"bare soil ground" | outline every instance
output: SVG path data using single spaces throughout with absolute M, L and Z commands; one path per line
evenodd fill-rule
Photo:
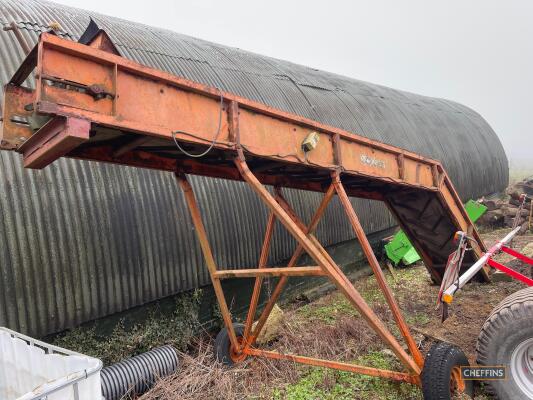
M 288 362 L 251 359 L 232 369 L 223 368 L 214 361 L 210 338 L 204 338 L 195 347 L 191 354 L 183 355 L 183 364 L 176 375 L 160 380 L 150 392 L 143 396 L 142 400 L 167 399 L 283 399 L 297 400 L 320 399 L 421 399 L 422 395 L 417 387 L 348 373 L 298 365 Z M 390 350 L 385 347 L 375 333 L 370 330 L 357 312 L 340 293 L 335 291 L 311 303 L 286 305 L 278 337 L 268 347 L 282 351 L 350 362 L 381 368 L 401 370 L 401 366 Z M 443 340 L 455 343 L 462 348 L 472 363 L 475 362 L 475 343 L 481 327 L 491 310 L 505 297 L 524 286 L 516 281 L 501 281 L 488 284 L 471 283 L 458 294 L 450 310 L 450 317 L 441 324 L 441 312 L 434 309 L 439 286 L 432 285 L 423 264 L 408 268 L 396 269 L 393 277 L 387 271 L 387 278 L 421 349 L 426 352 L 434 341 Z M 356 281 L 355 286 L 398 338 L 399 333 L 373 276 Z M 488 245 L 503 237 L 508 230 L 500 230 L 482 235 Z M 514 248 L 521 249 L 533 240 L 533 235 L 529 234 L 515 239 Z M 478 398 L 487 398 L 481 387 L 477 387 Z M 499 261 L 508 263 L 509 257 L 501 254 Z

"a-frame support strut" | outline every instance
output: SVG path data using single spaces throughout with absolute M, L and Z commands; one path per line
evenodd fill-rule
M 228 306 L 225 298 L 220 280 L 216 276 L 217 268 L 215 260 L 210 247 L 207 234 L 202 220 L 200 211 L 192 188 L 185 174 L 176 171 L 176 177 L 184 193 L 196 234 L 200 243 L 201 248 L 211 279 L 220 309 L 224 323 L 227 328 L 230 341 L 233 348 L 239 348 L 240 346 L 234 330 Z
M 230 312 L 220 282 L 221 277 L 238 276 L 238 271 L 218 271 L 201 217 L 200 211 L 191 186 L 183 173 L 175 173 L 184 192 L 191 216 L 211 278 L 233 351 L 244 356 L 259 356 L 277 359 L 286 359 L 305 364 L 322 366 L 419 384 L 423 357 L 411 335 L 397 303 L 385 280 L 383 273 L 341 182 L 340 176 L 336 171 L 332 175 L 332 181 L 308 227 L 303 223 L 283 196 L 280 188 L 276 187 L 274 196 L 262 185 L 249 168 L 240 150 L 235 164 L 243 178 L 258 195 L 270 211 L 257 271 L 247 270 L 242 276 L 256 276 L 245 325 L 243 337 L 237 337 L 233 326 Z M 254 347 L 257 338 L 290 275 L 310 276 L 326 275 L 357 309 L 370 326 L 388 345 L 409 372 L 401 372 L 384 370 L 338 362 L 261 350 Z M 406 352 L 398 341 L 367 303 L 353 285 L 315 237 L 314 233 L 327 206 L 335 194 L 337 194 L 374 273 L 410 353 Z M 271 241 L 276 220 L 279 220 L 297 241 L 298 245 L 287 267 L 273 268 L 273 273 L 269 275 L 266 267 Z M 256 314 L 264 276 L 281 276 L 254 329 L 251 328 Z M 304 250 L 317 263 L 317 267 L 295 267 Z

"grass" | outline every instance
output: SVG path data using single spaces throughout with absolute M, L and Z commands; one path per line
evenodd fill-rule
M 254 358 L 233 369 L 225 368 L 214 361 L 212 342 L 206 340 L 199 348 L 198 354 L 182 355 L 183 363 L 176 375 L 160 380 L 154 389 L 144 396 L 143 400 L 180 398 L 185 399 L 196 399 L 200 393 L 204 398 L 219 398 L 228 400 L 245 399 L 293 400 L 338 399 L 362 400 L 421 399 L 421 392 L 416 386 L 347 372 L 299 365 L 288 361 L 275 361 Z M 271 347 L 283 353 L 298 354 L 391 370 L 402 371 L 403 367 L 389 349 L 385 349 L 377 334 L 369 329 L 365 321 L 340 292 L 334 292 L 312 303 L 287 309 L 280 326 L 277 339 Z M 393 322 L 374 277 L 356 281 L 357 288 L 379 317 L 392 328 Z M 427 285 L 428 277 L 422 268 L 398 270 L 394 279 L 387 274 L 386 279 L 393 288 L 408 287 L 416 290 L 417 285 Z M 406 315 L 421 324 L 426 323 L 429 317 L 418 310 Z M 390 329 L 398 337 L 398 329 Z
M 406 317 L 406 321 L 409 325 L 422 326 L 427 325 L 431 320 L 430 316 L 425 313 L 421 312 L 423 313 L 416 313 L 413 315 L 409 315 Z
M 182 365 L 174 376 L 159 380 L 155 388 L 147 394 L 141 400 L 158 400 L 212 398 L 227 400 L 253 399 L 260 400 L 313 400 L 317 399 L 384 400 L 394 399 L 401 400 L 422 399 L 421 389 L 412 385 L 330 369 L 305 366 L 288 361 L 276 361 L 260 358 L 251 358 L 230 370 L 216 363 L 213 355 L 212 338 L 204 338 L 203 345 L 194 347 L 191 354 L 182 354 Z M 266 347 L 286 354 L 297 354 L 397 371 L 405 370 L 399 362 L 340 292 L 334 292 L 302 307 L 300 302 L 285 309 L 276 340 Z M 439 312 L 435 311 L 434 304 L 438 287 L 432 285 L 428 274 L 422 264 L 414 267 L 395 269 L 394 277 L 387 271 L 385 277 L 399 303 L 404 315 L 412 329 L 414 338 L 424 354 L 436 340 L 442 339 L 457 343 L 472 361 L 475 350 L 476 336 L 490 310 L 503 298 L 517 289 L 517 283 L 503 282 L 493 286 L 474 284 L 464 288 L 447 321 L 441 324 Z M 355 286 L 381 320 L 387 325 L 396 337 L 400 336 L 374 276 L 356 280 Z M 477 389 L 476 398 L 483 399 L 488 398 L 482 389 Z
M 300 368 L 300 377 L 293 383 L 273 389 L 270 398 L 277 400 L 349 399 L 372 400 L 405 399 L 422 399 L 420 389 L 412 385 L 402 384 L 387 380 L 340 371 L 321 368 Z M 334 336 L 344 330 L 343 323 L 361 321 L 359 314 L 356 310 L 341 293 L 336 292 L 315 302 L 296 309 L 291 316 L 296 324 L 320 324 L 331 327 Z M 377 350 L 382 347 L 380 340 L 371 336 L 362 340 L 343 339 L 341 345 L 350 350 L 350 346 L 357 347 L 363 344 L 364 349 L 352 349 L 352 354 L 364 353 L 354 358 L 346 357 L 345 361 L 372 367 L 399 371 L 403 369 L 396 358 L 389 351 Z M 419 286 L 427 287 L 430 282 L 428 274 L 420 268 L 406 268 L 395 271 L 394 277 L 386 272 L 385 279 L 400 302 L 408 303 L 411 297 L 417 295 Z M 355 282 L 355 286 L 366 301 L 383 320 L 388 321 L 391 317 L 385 299 L 375 279 L 373 277 Z M 432 318 L 423 310 L 405 310 L 405 316 L 408 323 L 420 327 L 428 324 Z M 322 331 L 317 335 L 321 336 L 320 343 L 328 341 L 329 336 L 327 332 Z M 399 332 L 395 325 L 389 325 L 392 333 L 399 338 Z M 367 329 L 362 322 L 361 329 Z
M 81 328 L 72 330 L 56 340 L 55 344 L 100 358 L 108 364 L 164 344 L 173 344 L 180 352 L 180 367 L 176 374 L 158 381 L 154 389 L 142 396 L 142 400 L 166 400 L 176 399 L 191 400 L 199 398 L 234 400 L 240 399 L 279 400 L 349 399 L 354 400 L 422 399 L 420 389 L 412 385 L 340 371 L 305 366 L 286 361 L 275 361 L 257 358 L 249 359 L 232 369 L 223 366 L 215 361 L 212 337 L 205 335 L 195 342 L 193 335 L 199 331 L 198 314 L 201 292 L 197 291 L 176 301 L 173 315 L 169 317 L 153 311 L 147 322 L 128 328 L 119 322 L 109 337 L 101 337 L 95 329 Z M 400 371 L 404 369 L 346 298 L 340 292 L 334 292 L 308 304 L 296 303 L 286 307 L 276 340 L 266 347 L 277 351 Z M 435 340 L 447 340 L 457 343 L 472 360 L 475 337 L 490 310 L 504 297 L 517 289 L 516 283 L 502 283 L 492 286 L 473 284 L 464 288 L 446 323 L 441 324 L 439 313 L 434 310 L 437 287 L 432 285 L 426 269 L 421 264 L 413 267 L 394 269 L 394 276 L 385 270 L 385 277 L 397 300 L 409 325 L 421 329 L 413 335 L 423 354 Z M 356 280 L 354 286 L 395 336 L 401 337 L 375 278 L 371 276 Z M 504 232 L 496 231 L 491 236 L 501 237 Z M 516 243 L 526 243 L 528 238 L 519 238 Z M 482 389 L 475 398 L 485 398 Z
M 340 294 L 335 294 L 327 303 L 321 304 L 321 302 L 308 304 L 303 306 L 297 310 L 297 316 L 305 319 L 312 320 L 331 325 L 335 323 L 339 316 L 359 316 L 358 312 L 344 296 Z
M 346 298 L 345 296 L 337 292 L 326 298 L 303 306 L 296 310 L 296 315 L 302 318 L 316 321 L 331 325 L 335 323 L 339 317 L 355 317 L 360 315 L 357 311 Z M 398 270 L 393 278 L 389 273 L 385 275 L 387 283 L 396 294 L 406 290 L 416 290 L 416 285 L 427 285 L 429 282 L 429 277 L 424 273 L 420 273 L 420 269 L 410 268 Z M 379 287 L 375 279 L 365 279 L 354 284 L 362 296 L 369 305 L 373 306 L 386 305 L 385 300 Z M 413 317 L 416 320 L 426 324 L 429 319 L 427 315 L 420 314 Z
M 160 380 L 156 386 L 144 399 L 194 399 L 199 394 L 216 397 L 222 392 L 224 399 L 263 399 L 282 400 L 345 399 L 358 400 L 415 399 L 421 398 L 420 390 L 415 386 L 341 371 L 297 365 L 290 362 L 273 363 L 267 360 L 251 359 L 240 370 L 229 370 L 215 362 L 210 340 L 199 346 L 198 354 L 192 356 L 182 353 L 182 366 L 176 375 L 167 380 Z M 399 371 L 404 370 L 390 350 L 384 350 L 381 341 L 368 327 L 357 311 L 341 293 L 335 292 L 311 303 L 288 311 L 287 316 L 282 323 L 281 332 L 274 346 L 281 351 Z M 102 359 L 106 365 L 165 344 L 172 344 L 183 353 L 191 349 L 190 342 L 200 326 L 197 317 L 201 294 L 197 291 L 176 301 L 174 313 L 169 317 L 153 311 L 146 322 L 127 328 L 121 323 L 117 324 L 111 335 L 101 337 L 94 328 L 77 328 L 56 339 L 54 344 Z M 359 280 L 355 284 L 360 293 L 381 319 L 389 325 L 393 334 L 399 337 L 399 332 L 391 322 L 391 317 L 376 280 L 371 277 Z M 417 287 L 428 284 L 428 275 L 420 268 L 396 270 L 395 277 L 386 272 L 386 280 L 396 294 L 400 294 L 400 301 L 404 290 L 417 291 Z M 415 325 L 426 325 L 430 317 L 419 310 L 405 312 L 408 322 Z
M 314 368 L 307 371 L 296 383 L 287 385 L 285 388 L 272 390 L 272 400 L 298 400 L 329 399 L 350 400 L 359 399 L 363 400 L 408 399 L 422 399 L 420 391 L 416 386 L 397 383 L 392 381 L 340 371 L 321 368 Z M 384 369 L 401 369 L 393 356 L 381 351 L 374 351 L 357 359 L 354 363 Z
M 196 357 L 182 354 L 183 366 L 178 374 L 170 380 L 161 380 L 153 391 L 146 398 L 170 399 L 176 397 L 193 399 L 199 393 L 215 395 L 224 391 L 224 399 L 270 399 L 275 400 L 350 399 L 373 400 L 421 398 L 419 389 L 411 385 L 341 371 L 297 365 L 289 362 L 272 363 L 264 360 L 250 360 L 246 368 L 239 370 L 240 379 L 235 377 L 236 372 L 218 365 L 214 360 L 211 345 L 207 343 Z M 282 327 L 280 336 L 274 346 L 284 352 L 290 352 L 391 370 L 404 369 L 389 350 L 381 350 L 383 346 L 375 334 L 369 330 L 357 311 L 341 293 L 335 292 L 314 302 L 291 310 Z M 174 312 L 170 318 L 155 312 L 143 323 L 127 328 L 121 323 L 117 324 L 111 335 L 101 337 L 94 328 L 77 328 L 56 339 L 55 344 L 102 359 L 107 365 L 165 344 L 173 344 L 178 350 L 186 351 L 199 326 L 197 316 L 201 294 L 199 291 L 177 300 Z M 390 317 L 383 297 L 375 279 L 369 278 L 356 282 L 357 289 L 382 320 L 390 322 Z M 407 287 L 416 289 L 416 285 L 426 285 L 428 278 L 418 269 L 397 270 L 394 278 L 387 272 L 386 277 L 388 283 L 396 293 Z M 430 318 L 420 312 L 406 314 L 410 323 L 424 325 Z M 391 326 L 393 334 L 399 336 L 398 330 Z

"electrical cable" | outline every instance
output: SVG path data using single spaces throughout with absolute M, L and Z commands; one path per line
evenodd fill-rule
M 207 142 L 208 140 L 192 133 L 180 130 L 172 131 L 172 137 L 177 148 L 184 154 L 190 157 L 199 158 L 204 156 L 209 153 L 216 144 L 227 145 L 225 142 L 218 142 L 217 140 L 220 134 L 222 124 L 223 108 L 223 95 L 221 90 L 217 88 L 220 94 L 220 108 L 218 126 L 217 131 L 214 137 L 210 142 L 210 146 L 204 152 L 197 154 L 193 154 L 182 148 L 176 138 L 176 134 L 186 135 L 199 140 L 205 141 Z M 299 155 L 295 153 L 279 154 L 260 154 L 252 151 L 244 145 L 240 144 L 243 149 L 252 155 L 266 157 L 276 157 L 284 159 L 291 157 L 295 158 L 298 162 L 319 167 L 323 165 L 311 162 L 307 157 L 307 155 L 304 151 L 304 160 L 301 159 Z
M 197 158 L 203 157 L 209 153 L 215 145 L 220 134 L 222 124 L 223 108 L 223 104 L 224 98 L 221 89 L 215 88 L 219 91 L 220 99 L 218 126 L 216 133 L 210 145 L 204 152 L 197 154 L 193 154 L 187 151 L 180 146 L 176 138 L 176 134 L 182 134 L 194 137 L 197 137 L 190 133 L 183 131 L 179 130 L 175 131 L 172 131 L 172 137 L 176 146 L 181 152 L 190 157 Z

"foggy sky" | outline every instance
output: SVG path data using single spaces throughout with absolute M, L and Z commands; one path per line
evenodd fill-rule
M 157 0 L 143 1 L 79 0 L 55 0 L 61 3 L 180 32 L 192 36 L 313 67 L 359 79 L 421 94 L 453 100 L 473 108 L 484 117 L 500 137 L 510 160 L 533 160 L 533 0 L 420 0 L 314 1 L 271 0 L 259 2 L 251 1 L 214 0 L 186 1 Z

